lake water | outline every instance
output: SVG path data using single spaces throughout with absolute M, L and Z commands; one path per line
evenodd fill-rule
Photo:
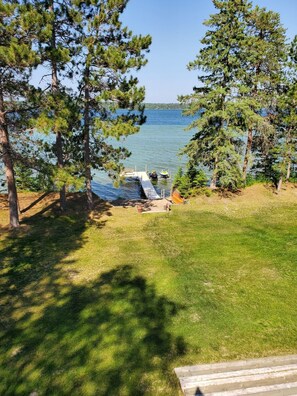
M 186 161 L 185 157 L 181 158 L 178 154 L 181 149 L 189 142 L 194 132 L 185 131 L 186 126 L 192 121 L 191 117 L 183 117 L 181 110 L 146 110 L 147 122 L 141 128 L 139 133 L 126 138 L 123 145 L 133 154 L 124 162 L 125 167 L 139 171 L 152 170 L 160 171 L 164 169 L 168 170 L 171 176 L 171 179 L 159 179 L 156 184 L 155 188 L 160 193 L 162 189 L 165 189 L 166 195 L 169 195 L 172 180 L 178 168 L 185 165 Z M 136 199 L 142 197 L 142 192 L 138 183 L 128 178 L 119 188 L 115 188 L 109 178 L 102 172 L 95 172 L 93 179 L 92 186 L 93 191 L 102 198 L 108 200 L 114 200 L 118 198 L 131 198 Z

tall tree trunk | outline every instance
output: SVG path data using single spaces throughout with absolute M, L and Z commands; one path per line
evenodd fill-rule
M 213 175 L 211 179 L 210 188 L 211 189 L 215 189 L 216 187 L 217 180 L 216 176 Z
M 278 182 L 277 188 L 277 192 L 280 192 L 282 187 L 283 178 L 281 175 L 280 178 Z
M 291 138 L 291 132 L 292 128 L 290 128 L 288 132 L 286 143 L 290 146 L 289 147 L 287 155 L 287 159 L 288 161 L 287 165 L 286 180 L 285 178 L 286 184 L 289 180 L 291 171 L 291 154 L 292 148 L 291 143 L 292 145 Z
M 3 101 L 0 97 L 0 142 L 2 149 L 3 160 L 5 168 L 5 172 L 7 184 L 8 196 L 9 209 L 10 217 L 10 226 L 14 228 L 19 228 L 19 212 L 17 192 L 14 173 L 13 162 L 11 157 L 11 153 L 8 132 L 7 126 L 5 120 L 5 116 L 3 111 Z
M 93 209 L 93 199 L 91 185 L 91 174 L 90 151 L 90 121 L 89 106 L 90 96 L 89 83 L 90 71 L 88 65 L 85 70 L 85 87 L 84 92 L 85 96 L 84 111 L 84 153 L 85 175 L 85 180 L 87 200 L 88 209 L 91 210 Z
M 253 135 L 253 129 L 249 127 L 248 133 L 246 146 L 246 150 L 244 159 L 242 171 L 243 177 L 243 182 L 246 183 L 247 172 L 249 163 L 249 159 L 252 151 Z M 257 82 L 257 79 L 261 72 L 261 65 L 262 61 L 256 65 L 255 76 Z M 253 98 L 256 98 L 258 93 L 257 83 L 256 83 L 253 88 L 252 95 Z M 260 40 L 264 39 L 263 38 L 263 32 L 264 31 L 260 30 L 259 35 Z
M 243 179 L 244 183 L 246 181 L 248 165 L 252 147 L 253 137 L 253 133 L 252 129 L 249 129 L 248 132 L 246 148 L 245 156 L 244 159 L 242 173 L 243 171 Z
M 61 133 L 58 131 L 56 131 L 56 140 L 57 162 L 58 168 L 63 169 L 64 165 L 63 154 L 63 141 Z M 54 54 L 51 59 L 52 75 L 52 90 L 53 94 L 57 93 L 59 88 L 58 86 L 58 82 L 57 63 Z M 65 183 L 60 190 L 60 207 L 62 211 L 66 211 L 66 188 Z M 51 43 L 52 51 L 54 52 L 56 48 L 56 37 L 55 22 L 55 18 L 53 18 L 52 32 Z M 52 0 L 49 8 L 50 12 L 54 13 L 54 1 Z
M 290 177 L 291 171 L 291 160 L 289 157 L 287 168 L 286 178 L 286 182 L 288 182 Z
M 218 160 L 216 157 L 215 162 L 214 168 L 210 184 L 210 189 L 216 189 L 217 179 L 217 166 Z

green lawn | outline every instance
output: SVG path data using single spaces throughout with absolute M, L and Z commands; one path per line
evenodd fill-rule
M 260 185 L 247 190 L 244 195 L 231 198 L 200 198 L 180 207 L 174 208 L 170 214 L 141 215 L 133 208 L 114 208 L 104 204 L 99 205 L 93 221 L 88 220 L 81 209 L 81 202 L 73 202 L 71 210 L 65 216 L 57 216 L 54 207 L 33 215 L 28 212 L 21 231 L 13 233 L 2 232 L 0 258 L 1 267 L 0 376 L 0 395 L 28 395 L 34 391 L 41 395 L 171 395 L 178 394 L 178 386 L 172 371 L 175 366 L 250 357 L 295 353 L 297 349 L 297 220 L 297 192 L 293 188 L 278 197 Z

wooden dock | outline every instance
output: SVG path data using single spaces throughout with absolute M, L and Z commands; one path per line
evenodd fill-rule
M 149 177 L 146 172 L 138 172 L 134 171 L 136 172 L 125 172 L 125 177 L 133 178 L 139 180 L 139 182 L 140 182 L 145 195 L 149 200 L 157 200 L 162 198 L 159 196 L 151 182 Z
M 187 396 L 196 396 L 200 395 L 209 396 L 227 396 L 256 395 L 275 396 L 280 395 L 284 396 L 289 395 L 297 395 L 297 355 L 290 355 L 288 356 L 274 357 L 236 361 L 221 363 L 209 364 L 176 368 L 175 372 L 180 382 L 183 393 Z

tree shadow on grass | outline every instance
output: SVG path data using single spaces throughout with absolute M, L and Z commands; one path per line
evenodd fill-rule
M 157 295 L 155 288 L 147 283 L 144 278 L 134 274 L 131 266 L 122 266 L 103 274 L 96 280 L 86 285 L 72 285 L 62 290 L 34 317 L 25 317 L 15 324 L 14 328 L 4 333 L 1 340 L 1 354 L 6 356 L 6 361 L 1 374 L 5 380 L 0 387 L 2 393 L 8 395 L 29 394 L 36 391 L 38 395 L 52 394 L 59 395 L 132 395 L 157 394 L 163 388 L 162 394 L 172 394 L 172 388 L 168 381 L 170 361 L 185 351 L 183 340 L 175 337 L 167 330 L 172 316 L 177 313 L 177 306 L 165 298 Z
M 57 200 L 52 200 L 42 207 L 35 215 L 24 218 L 20 229 L 7 231 L 0 241 L 0 336 L 9 329 L 13 329 L 16 323 L 24 317 L 28 319 L 32 317 L 38 306 L 42 306 L 48 300 L 59 293 L 61 289 L 69 284 L 72 275 L 71 262 L 68 258 L 69 254 L 83 246 L 85 239 L 83 234 L 87 227 L 89 220 L 87 211 L 83 210 L 84 197 L 77 194 L 69 197 L 69 208 L 65 214 L 60 214 Z M 109 212 L 110 205 L 101 203 L 98 207 L 98 217 Z
M 63 261 L 70 253 L 82 247 L 85 242 L 85 238 L 83 234 L 87 227 L 89 222 L 88 212 L 82 209 L 84 200 L 83 196 L 74 195 L 68 198 L 68 209 L 66 213 L 62 215 L 59 213 L 59 209 L 57 201 L 51 202 L 40 210 L 37 214 L 26 218 L 22 221 L 22 226 L 20 230 L 12 230 L 6 234 L 2 241 L 3 248 L 0 251 L 0 270 L 2 270 L 0 277 L 0 285 L 2 283 L 5 290 L 16 291 L 19 296 L 21 291 L 26 287 L 50 277 L 51 283 L 60 278 Z M 101 201 L 97 203 L 97 219 L 101 218 L 103 214 L 110 215 L 110 205 Z M 101 221 L 101 227 L 105 223 Z
M 57 216 L 53 207 L 25 220 L 22 231 L 8 233 L 0 253 L 0 395 L 133 395 L 158 394 L 155 389 L 162 390 L 162 394 L 172 394 L 173 379 L 168 365 L 176 356 L 183 353 L 185 348 L 182 340 L 173 336 L 168 330 L 172 317 L 177 313 L 177 305 L 158 295 L 154 287 L 135 274 L 130 266 L 122 266 L 103 274 L 96 280 L 84 285 L 74 284 L 70 273 L 71 261 L 69 254 L 82 246 L 85 242 L 84 232 L 89 220 L 84 212 L 76 205 L 64 215 Z M 96 212 L 96 224 L 100 227 L 104 226 L 100 214 L 110 214 L 109 208 L 101 202 Z
M 40 202 L 45 198 L 51 194 L 50 192 L 45 192 L 42 194 L 27 206 L 19 211 L 22 212 L 20 213 L 24 213 L 27 212 Z

